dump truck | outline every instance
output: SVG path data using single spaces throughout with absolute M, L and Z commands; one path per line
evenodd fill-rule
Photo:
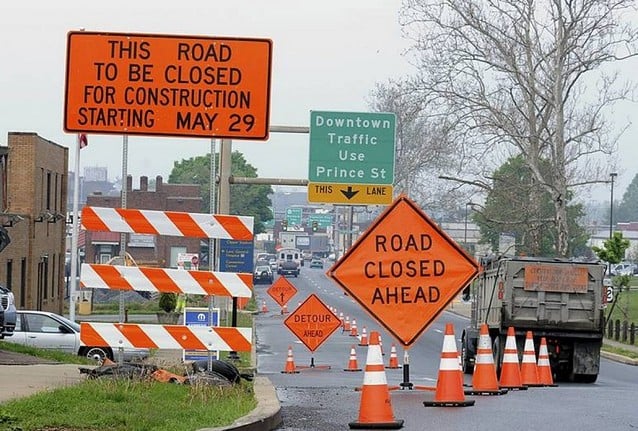
M 514 327 L 520 361 L 527 331 L 532 331 L 537 354 L 541 337 L 546 338 L 552 372 L 556 380 L 592 383 L 596 381 L 599 371 L 600 355 L 604 326 L 605 287 L 603 283 L 605 265 L 598 262 L 580 262 L 565 259 L 499 256 L 481 259 L 482 270 L 476 279 L 463 292 L 465 299 L 472 300 L 470 324 L 461 335 L 461 363 L 464 372 L 469 374 L 473 372 L 480 326 L 484 323 L 488 325 L 496 369 L 500 372 L 508 327 Z

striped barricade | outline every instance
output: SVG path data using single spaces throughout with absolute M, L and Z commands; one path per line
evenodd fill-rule
M 254 219 L 250 216 L 222 215 L 215 214 L 144 210 L 136 209 L 92 207 L 83 207 L 81 217 L 82 226 L 85 230 L 175 236 L 197 238 L 214 238 L 238 240 L 252 240 Z
M 97 288 L 184 294 L 210 295 L 232 297 L 248 298 L 252 297 L 253 279 L 252 273 L 244 273 L 216 272 L 157 268 L 96 264 L 81 264 L 80 286 L 84 288 Z
M 170 325 L 82 322 L 80 333 L 81 342 L 86 345 L 104 347 L 121 348 L 181 349 L 192 350 L 251 351 L 252 329 L 248 328 Z

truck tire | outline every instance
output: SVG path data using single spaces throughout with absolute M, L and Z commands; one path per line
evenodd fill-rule
M 598 375 L 596 374 L 574 374 L 572 379 L 574 382 L 581 383 L 587 383 L 591 384 L 596 382 Z
M 461 342 L 461 360 L 462 370 L 464 374 L 473 374 L 474 369 L 473 365 L 475 357 L 474 353 L 474 349 L 472 349 L 471 340 L 467 335 L 465 331 L 463 331 Z
M 502 365 L 505 346 L 505 342 L 506 340 L 504 336 L 498 334 L 493 337 L 492 353 L 494 358 L 494 364 L 496 369 L 497 375 L 500 375 Z

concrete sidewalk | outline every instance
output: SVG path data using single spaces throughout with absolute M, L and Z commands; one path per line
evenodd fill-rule
M 77 384 L 86 378 L 79 373 L 79 365 L 75 364 L 36 364 L 32 365 L 4 365 L 0 366 L 0 403 L 18 398 L 30 396 L 39 392 Z

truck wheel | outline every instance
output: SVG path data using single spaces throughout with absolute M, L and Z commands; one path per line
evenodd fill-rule
M 579 383 L 595 383 L 597 379 L 598 375 L 596 374 L 575 374 L 573 377 L 573 381 Z
M 497 375 L 500 375 L 500 371 L 502 366 L 505 344 L 505 338 L 500 335 L 496 335 L 493 340 L 492 352 L 494 359 L 494 364 L 496 369 Z
M 463 331 L 461 342 L 461 358 L 462 370 L 464 374 L 473 374 L 474 369 L 472 365 L 472 359 L 474 359 L 470 353 L 470 349 L 468 345 L 469 341 L 465 331 Z

